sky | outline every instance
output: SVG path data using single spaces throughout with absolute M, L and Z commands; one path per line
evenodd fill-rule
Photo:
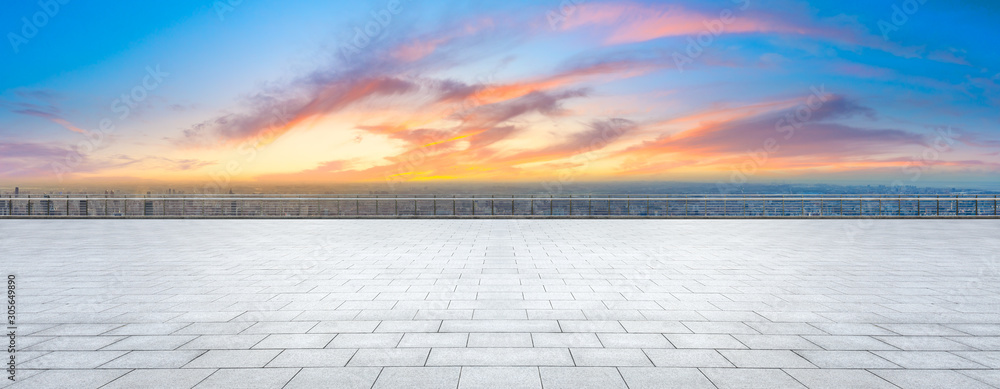
M 826 1 L 764 0 L 673 1 L 521 0 L 467 2 L 418 0 L 337 1 L 203 0 L 144 1 L 8 1 L 0 17 L 0 141 L 0 184 L 30 183 L 60 185 L 94 182 L 192 182 L 222 188 L 235 184 L 466 182 L 679 181 L 731 183 L 818 181 L 917 185 L 943 181 L 976 184 L 1000 182 L 1000 6 L 991 0 Z

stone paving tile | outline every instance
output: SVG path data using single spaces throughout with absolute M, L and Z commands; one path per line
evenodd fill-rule
M 120 336 L 66 336 L 62 337 L 57 337 L 29 346 L 25 345 L 23 349 L 27 351 L 93 351 L 101 349 L 125 338 Z
M 715 385 L 711 383 L 704 374 L 697 369 L 693 368 L 659 368 L 637 367 L 620 367 L 619 371 L 626 382 L 629 389 L 715 389 Z
M 810 362 L 820 368 L 843 369 L 879 369 L 898 368 L 899 366 L 885 359 L 867 351 L 836 351 L 814 350 L 804 350 L 796 352 Z
M 457 387 L 461 371 L 461 367 L 385 367 L 372 387 L 372 389 L 404 388 L 421 389 L 427 389 L 450 388 Z
M 532 334 L 524 333 L 469 333 L 467 347 L 490 347 L 494 348 L 507 347 L 533 347 L 533 343 Z
M 256 335 L 202 335 L 180 346 L 179 349 L 249 349 L 260 342 L 265 339 L 267 335 L 260 334 Z
M 881 378 L 865 370 L 853 369 L 786 369 L 785 372 L 810 389 L 893 389 L 898 387 Z
M 123 355 L 127 352 L 124 351 L 55 351 L 18 364 L 17 368 L 24 369 L 90 369 L 95 368 Z
M 873 353 L 904 368 L 911 369 L 980 369 L 985 368 L 985 366 L 951 353 L 940 351 L 874 351 Z
M 562 348 L 436 348 L 431 350 L 430 355 L 427 360 L 427 366 L 573 366 L 574 362 L 568 349 Z
M 357 351 L 348 363 L 348 366 L 424 366 L 428 359 L 429 348 L 390 348 L 382 349 L 364 348 Z
M 296 374 L 300 370 L 297 368 L 279 368 L 257 369 L 227 369 L 218 370 L 199 383 L 195 388 L 200 389 L 216 388 L 279 389 L 284 387 Z
M 542 389 L 540 375 L 537 367 L 463 367 L 461 371 L 461 377 L 458 388 L 461 389 Z
M 268 367 L 341 367 L 346 365 L 356 353 L 357 349 L 289 349 L 283 351 L 266 365 Z
M 995 369 L 991 370 L 968 370 L 958 371 L 963 374 L 970 377 L 994 387 L 1000 387 L 1000 370 Z
M 102 389 L 158 388 L 169 389 L 188 389 L 193 387 L 215 372 L 217 370 L 211 369 L 186 369 L 182 370 L 166 369 L 135 369 L 102 387 Z
M 1000 225 L 991 222 L 878 220 L 861 238 L 845 244 L 856 220 L 198 220 L 90 221 L 20 220 L 0 237 L 7 265 L 21 277 L 19 380 L 13 387 L 100 387 L 163 386 L 174 376 L 178 387 L 203 386 L 230 387 L 240 382 L 268 387 L 497 387 L 658 387 L 891 387 L 997 387 L 1000 356 L 1000 291 L 982 277 L 981 266 L 1000 250 Z M 730 248 L 720 251 L 720 236 Z
M 628 387 L 617 369 L 609 367 L 540 367 L 539 369 L 543 388 L 551 389 L 611 389 L 616 388 L 627 389 Z
M 254 349 L 291 349 L 314 348 L 324 348 L 336 336 L 332 334 L 271 334 L 251 347 Z
M 778 369 L 741 369 L 706 368 L 701 371 L 720 389 L 780 389 L 807 388 L 783 371 Z
M 994 387 L 954 370 L 872 370 L 873 373 L 902 388 L 911 389 L 948 389 L 952 388 L 975 389 L 985 389 Z
M 210 350 L 188 363 L 183 367 L 190 368 L 242 368 L 263 367 L 281 352 L 278 350 Z
M 719 352 L 728 360 L 737 367 L 754 368 L 814 368 L 815 366 L 794 352 L 787 350 L 720 350 Z
M 20 373 L 18 373 L 19 381 L 7 387 L 13 389 L 50 389 L 63 389 L 72 387 L 77 388 L 98 388 L 124 375 L 130 371 L 126 370 L 48 370 L 28 377 L 21 378 Z
M 745 349 L 748 347 L 731 335 L 725 334 L 665 334 L 666 338 L 670 341 L 671 344 L 677 348 L 706 349 Z
M 537 333 L 531 335 L 533 347 L 559 347 L 563 348 L 576 347 L 604 347 L 596 334 L 592 333 Z
M 347 367 L 325 368 L 311 368 L 307 367 L 302 369 L 288 382 L 284 388 L 291 389 L 330 388 L 347 389 L 370 389 L 382 370 L 380 367 Z
M 100 366 L 100 368 L 123 369 L 174 369 L 182 367 L 205 352 L 201 350 L 183 350 L 161 351 L 139 351 L 132 351 L 120 357 Z
M 672 349 L 646 349 L 645 352 L 647 356 L 653 363 L 656 367 L 732 367 L 733 364 L 715 350 Z
M 613 349 L 591 348 L 579 348 L 570 350 L 576 366 L 653 366 L 652 362 L 641 349 Z

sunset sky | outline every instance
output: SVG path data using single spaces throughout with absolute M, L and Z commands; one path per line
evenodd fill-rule
M 939 181 L 1000 182 L 1000 18 L 996 1 L 789 1 L 458 1 L 261 1 L 9 1 L 0 17 L 5 40 L 0 46 L 0 184 L 117 181 L 299 183 L 449 181 L 635 180 L 756 182 L 810 180 L 924 183 Z

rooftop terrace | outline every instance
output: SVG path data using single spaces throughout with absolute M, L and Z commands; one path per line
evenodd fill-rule
M 532 220 L 528 219 L 362 220 L 0 220 L 0 268 L 17 279 L 17 383 L 3 380 L 0 387 L 25 388 L 64 387 L 68 382 L 79 388 L 179 387 L 346 388 L 838 388 L 983 388 L 1000 387 L 1000 224 L 995 220 Z

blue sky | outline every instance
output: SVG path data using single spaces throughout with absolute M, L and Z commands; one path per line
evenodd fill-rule
M 143 2 L 14 1 L 0 17 L 5 39 L 0 55 L 0 182 L 74 183 L 105 180 L 151 182 L 376 182 L 458 180 L 544 181 L 557 179 L 745 182 L 781 180 L 858 181 L 915 184 L 945 180 L 973 183 L 996 182 L 1000 165 L 1000 79 L 998 5 L 988 1 L 673 1 L 483 2 L 157 1 Z M 794 117 L 794 135 L 781 131 L 783 118 Z

